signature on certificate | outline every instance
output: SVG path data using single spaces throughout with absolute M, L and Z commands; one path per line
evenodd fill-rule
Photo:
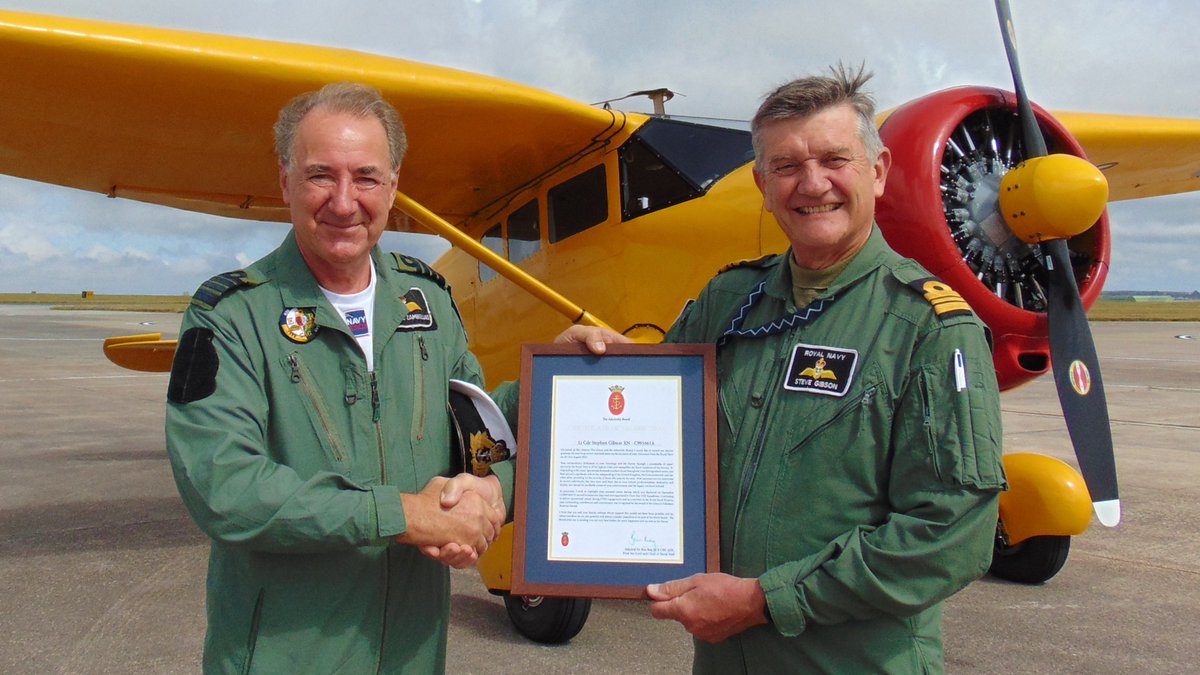
M 638 534 L 637 530 L 631 531 L 630 540 L 630 544 L 634 546 L 652 548 L 658 548 L 657 540 L 643 535 Z

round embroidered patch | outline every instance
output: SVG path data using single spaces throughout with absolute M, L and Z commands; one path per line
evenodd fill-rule
M 296 343 L 304 344 L 312 340 L 316 334 L 319 328 L 316 322 L 314 308 L 288 308 L 283 311 L 280 320 L 281 331 L 286 338 Z

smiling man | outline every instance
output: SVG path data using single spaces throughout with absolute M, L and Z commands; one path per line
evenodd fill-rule
M 419 260 L 377 249 L 395 194 L 406 138 L 397 112 L 372 89 L 355 84 L 335 84 L 292 100 L 281 112 L 275 128 L 281 190 L 294 228 L 278 249 L 243 270 L 220 275 L 201 286 L 185 315 L 169 386 L 166 425 L 168 450 L 179 491 L 193 519 L 211 539 L 204 666 L 205 673 L 424 673 L 444 671 L 449 605 L 448 565 L 466 566 L 487 548 L 505 520 L 513 483 L 510 463 L 501 463 L 485 478 L 462 474 L 449 480 L 451 439 L 447 404 L 451 377 L 479 384 L 483 379 L 444 280 Z
M 873 125 L 874 105 L 861 88 L 870 76 L 838 67 L 830 77 L 811 77 L 787 83 L 767 96 L 752 123 L 756 184 L 791 245 L 785 253 L 731 266 L 713 279 L 664 337 L 667 342 L 716 343 L 719 397 L 718 433 L 722 571 L 647 587 L 654 617 L 679 621 L 695 638 L 694 673 L 935 673 L 943 671 L 941 602 L 987 571 L 997 520 L 998 492 L 1004 488 L 998 391 L 982 326 L 965 303 L 930 304 L 929 284 L 944 289 L 926 270 L 890 250 L 874 222 L 875 199 L 883 193 L 891 158 Z M 622 336 L 594 328 L 572 327 L 559 340 L 587 343 L 597 352 Z

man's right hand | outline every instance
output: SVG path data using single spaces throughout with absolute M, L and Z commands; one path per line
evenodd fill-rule
M 406 493 L 401 495 L 407 526 L 406 531 L 394 539 L 398 543 L 417 546 L 427 555 L 434 551 L 439 551 L 435 558 L 453 567 L 465 567 L 475 562 L 497 535 L 499 528 L 494 507 L 478 492 L 466 490 L 452 507 L 443 507 L 442 492 L 449 479 L 438 477 L 431 481 L 417 494 Z
M 606 352 L 607 344 L 618 343 L 632 343 L 630 339 L 625 336 L 610 329 L 594 326 L 572 325 L 557 336 L 553 342 L 560 344 L 585 344 L 593 354 L 602 355 Z

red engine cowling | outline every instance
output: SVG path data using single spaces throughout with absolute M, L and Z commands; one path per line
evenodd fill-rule
M 917 261 L 960 293 L 992 331 L 996 372 L 1001 390 L 1029 382 L 1049 369 L 1048 328 L 1043 291 L 1046 284 L 1040 249 L 1026 245 L 1011 234 L 996 207 L 1001 176 L 1025 158 L 1015 115 L 1015 95 L 991 88 L 961 87 L 934 93 L 894 110 L 879 130 L 893 158 L 884 196 L 877 201 L 877 220 L 887 241 L 896 251 Z M 1093 227 L 1069 241 L 1073 268 L 1084 307 L 1089 309 L 1100 294 L 1110 262 L 1110 234 L 1107 209 Z M 1066 153 L 1086 158 L 1082 147 L 1054 118 L 1035 104 L 1034 111 L 1051 153 Z

